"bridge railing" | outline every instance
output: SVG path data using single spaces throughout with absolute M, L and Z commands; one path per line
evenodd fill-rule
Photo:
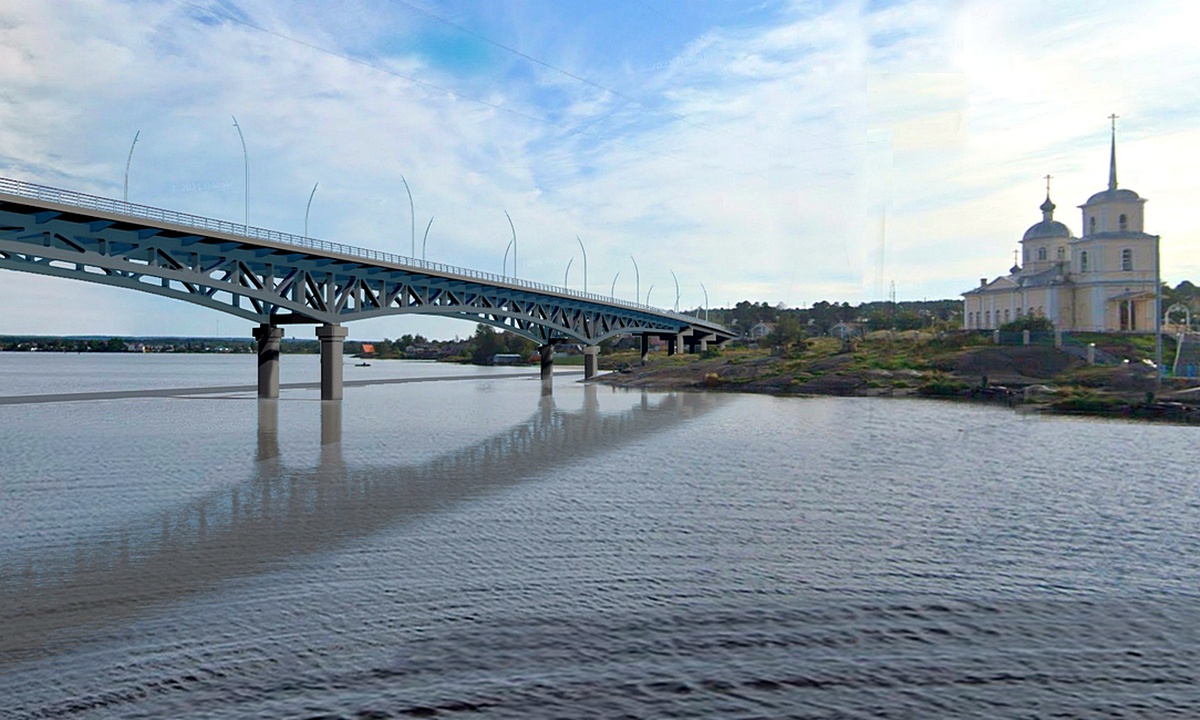
M 435 262 L 268 229 L 133 203 L 7 178 L 0 177 L 0 192 L 16 196 L 166 223 L 192 228 L 348 256 L 415 269 L 455 275 L 513 287 L 545 292 L 648 312 L 693 324 L 700 322 L 699 318 L 647 305 L 592 293 L 583 293 L 564 287 Z M 715 329 L 717 324 L 704 322 Z

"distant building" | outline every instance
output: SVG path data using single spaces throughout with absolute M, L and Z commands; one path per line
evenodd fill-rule
M 1027 229 L 1021 241 L 1021 262 L 1010 269 L 1009 274 L 993 279 L 981 278 L 979 286 L 964 293 L 964 329 L 993 329 L 1027 315 L 1050 318 L 1057 330 L 1076 331 L 1153 332 L 1155 328 L 1158 236 L 1144 233 L 1144 200 L 1134 191 L 1117 187 L 1114 115 L 1108 187 L 1079 206 L 1082 212 L 1083 235 L 1076 238 L 1066 224 L 1053 219 L 1055 205 L 1050 199 L 1048 175 L 1046 199 L 1041 206 L 1042 220 Z
M 750 328 L 746 335 L 747 339 L 756 341 L 766 337 L 774 332 L 776 325 L 773 323 L 760 322 Z

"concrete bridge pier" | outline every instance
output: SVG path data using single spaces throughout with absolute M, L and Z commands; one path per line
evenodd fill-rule
M 333 324 L 323 324 L 316 329 L 316 335 L 320 341 L 321 367 L 321 400 L 341 400 L 343 396 L 343 344 L 348 331 L 344 326 Z
M 598 355 L 600 349 L 598 345 L 589 345 L 584 347 L 584 380 L 590 379 L 596 375 L 598 370 Z
M 543 397 L 551 395 L 553 391 L 553 367 L 554 345 L 550 343 L 539 347 L 541 390 Z
M 271 399 L 279 397 L 279 371 L 281 339 L 284 333 L 283 329 L 269 324 L 260 324 L 252 333 L 257 342 L 258 362 L 258 398 Z
M 676 344 L 676 351 L 680 353 L 690 352 L 694 352 L 694 346 L 691 341 L 691 333 L 690 329 L 684 329 L 676 335 L 675 346 Z
M 548 382 L 552 379 L 553 368 L 554 344 L 543 345 L 538 348 L 540 360 L 540 376 L 543 383 Z
M 641 364 L 643 365 L 647 364 L 650 347 L 650 336 L 646 334 L 640 335 L 640 352 Z

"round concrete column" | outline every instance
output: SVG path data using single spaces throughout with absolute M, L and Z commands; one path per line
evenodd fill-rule
M 550 344 L 539 346 L 540 368 L 540 377 L 543 382 L 549 381 L 552 377 L 553 367 L 554 345 Z
M 584 347 L 584 380 L 589 379 L 595 376 L 598 371 L 598 355 L 600 349 L 598 345 L 589 345 Z
M 325 324 L 316 328 L 316 335 L 321 342 L 321 394 L 322 400 L 340 400 L 343 396 L 343 344 L 348 331 L 343 325 Z
M 258 362 L 258 397 L 263 398 L 279 398 L 279 371 L 281 339 L 284 333 L 283 329 L 267 324 L 263 324 L 253 330 L 253 337 L 257 340 Z

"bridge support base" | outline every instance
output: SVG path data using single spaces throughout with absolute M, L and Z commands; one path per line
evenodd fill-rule
M 321 400 L 341 400 L 343 396 L 343 343 L 348 331 L 343 325 L 325 324 L 316 328 L 316 335 L 320 341 L 321 351 Z
M 641 364 L 643 365 L 647 364 L 650 347 L 650 336 L 644 334 L 640 336 L 640 350 Z
M 539 346 L 540 368 L 540 377 L 543 383 L 552 381 L 554 348 L 553 344 Z
M 284 333 L 283 329 L 267 324 L 263 324 L 253 330 L 253 336 L 257 340 L 258 362 L 258 397 L 267 399 L 278 398 L 279 394 L 279 372 L 281 339 Z
M 584 380 L 590 379 L 596 375 L 598 370 L 598 356 L 600 348 L 596 345 L 589 345 L 584 347 Z

